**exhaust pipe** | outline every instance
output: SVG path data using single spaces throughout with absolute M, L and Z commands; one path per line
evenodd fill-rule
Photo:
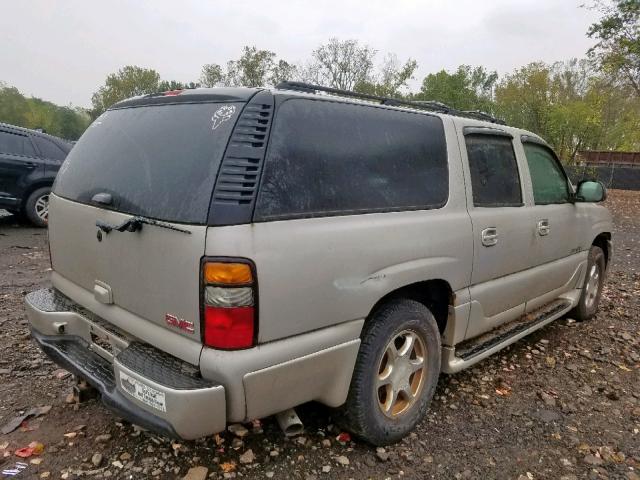
M 293 408 L 292 408 L 276 414 L 276 418 L 279 425 L 281 429 L 287 437 L 292 437 L 303 433 L 304 429 L 303 424 Z

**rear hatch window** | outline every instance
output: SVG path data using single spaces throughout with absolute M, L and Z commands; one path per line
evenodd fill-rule
M 199 103 L 160 105 L 118 109 L 107 111 L 92 124 L 69 154 L 58 175 L 53 193 L 70 200 L 88 204 L 96 193 L 109 193 L 112 197 L 112 204 L 98 206 L 126 213 L 172 222 L 196 224 L 206 224 L 210 199 L 218 168 L 231 131 L 243 103 Z

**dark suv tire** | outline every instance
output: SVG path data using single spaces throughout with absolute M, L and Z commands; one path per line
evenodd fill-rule
M 366 323 L 361 336 L 362 340 L 347 400 L 341 408 L 341 417 L 343 425 L 361 439 L 378 446 L 395 443 L 413 430 L 423 417 L 434 394 L 440 372 L 441 354 L 440 332 L 434 317 L 427 307 L 419 302 L 407 299 L 395 299 L 381 306 Z
M 587 270 L 581 295 L 577 306 L 567 315 L 578 321 L 585 321 L 591 319 L 596 313 L 600 302 L 606 269 L 606 262 L 604 252 L 600 247 L 592 246 L 589 252 L 588 259 Z
M 32 224 L 38 227 L 46 227 L 48 222 L 48 212 L 49 196 L 51 191 L 51 187 L 46 187 L 38 188 L 30 194 L 25 203 L 24 212 L 26 216 Z

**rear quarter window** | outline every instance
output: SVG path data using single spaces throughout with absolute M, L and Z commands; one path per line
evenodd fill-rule
M 281 104 L 275 119 L 256 207 L 255 221 L 390 211 L 439 208 L 446 203 L 448 195 L 448 172 L 446 146 L 442 122 L 439 117 L 370 106 L 318 100 L 292 99 Z

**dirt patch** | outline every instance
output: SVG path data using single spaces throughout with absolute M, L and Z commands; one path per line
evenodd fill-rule
M 580 325 L 565 317 L 467 371 L 441 378 L 431 410 L 417 430 L 397 446 L 377 450 L 359 442 L 348 441 L 332 424 L 331 411 L 313 403 L 298 409 L 306 427 L 306 435 L 293 440 L 285 439 L 272 418 L 214 437 L 179 444 L 134 428 L 109 413 L 99 402 L 92 401 L 77 407 L 64 402 L 73 382 L 40 352 L 30 338 L 23 305 L 23 295 L 48 283 L 49 264 L 45 230 L 34 229 L 0 212 L 0 426 L 32 407 L 52 405 L 48 414 L 27 421 L 21 428 L 0 438 L 0 469 L 13 468 L 18 460 L 28 465 L 16 478 L 97 478 L 183 478 L 193 466 L 192 478 L 283 478 L 291 479 L 480 478 L 538 479 L 555 478 L 640 478 L 640 255 L 640 192 L 611 191 L 607 203 L 615 218 L 615 256 L 597 319 Z M 36 440 L 46 446 L 42 456 L 24 460 L 13 456 L 13 451 Z

